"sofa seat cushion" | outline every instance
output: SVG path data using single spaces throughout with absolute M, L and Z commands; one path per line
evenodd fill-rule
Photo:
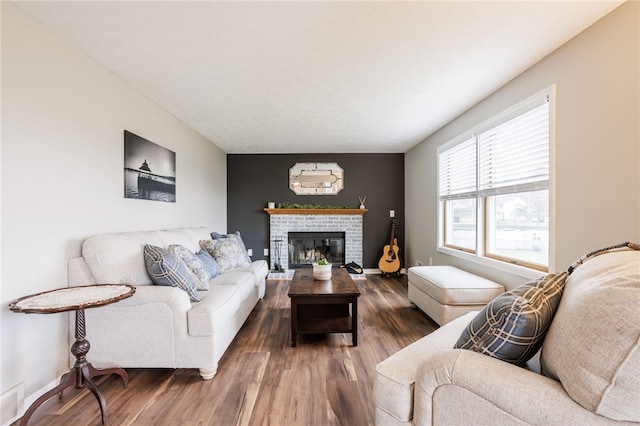
M 255 292 L 255 280 L 252 273 L 245 271 L 228 271 L 209 280 L 210 289 L 214 286 L 234 286 L 238 287 L 239 293 L 242 301 L 246 300 L 249 296 Z
M 486 279 L 451 266 L 418 266 L 409 268 L 409 282 L 415 287 L 428 295 L 433 299 L 441 304 L 448 305 L 484 305 L 506 290 L 503 286 L 490 280 Z
M 419 364 L 431 355 L 437 352 L 452 349 L 461 333 L 478 312 L 471 312 L 458 318 L 423 338 L 402 349 L 376 366 L 376 374 L 374 391 L 377 408 L 385 412 L 390 416 L 398 421 L 409 421 L 413 415 L 413 398 L 416 375 Z
M 256 285 L 262 280 L 264 280 L 268 274 L 269 270 L 267 262 L 264 260 L 257 260 L 252 262 L 249 266 L 231 269 L 230 271 L 244 271 L 252 273 L 255 277 Z
M 191 309 L 187 312 L 188 332 L 190 336 L 213 336 L 217 327 L 223 327 L 228 326 L 229 318 L 233 317 L 235 312 L 239 310 L 242 300 L 239 286 L 235 285 L 211 285 L 209 291 L 203 292 L 199 303 L 193 304 Z
M 605 254 L 592 258 L 576 268 L 567 280 L 561 301 L 542 348 L 541 361 L 543 374 L 559 380 L 571 398 L 585 408 L 602 416 L 616 420 L 640 422 L 640 300 L 640 251 L 619 251 Z

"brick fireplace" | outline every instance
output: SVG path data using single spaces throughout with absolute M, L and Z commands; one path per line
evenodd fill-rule
M 344 233 L 344 263 L 355 262 L 362 265 L 363 253 L 363 214 L 368 210 L 364 209 L 265 209 L 270 215 L 270 266 L 273 270 L 275 263 L 279 263 L 284 270 L 289 270 L 289 255 L 288 236 L 289 232 L 304 233 Z M 275 240 L 280 240 L 279 261 Z

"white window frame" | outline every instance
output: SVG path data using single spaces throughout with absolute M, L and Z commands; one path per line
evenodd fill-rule
M 439 161 L 441 153 L 487 130 L 497 126 L 533 108 L 540 103 L 540 99 L 547 99 L 549 107 L 549 178 L 548 185 L 549 207 L 549 226 L 548 271 L 555 271 L 555 138 L 555 108 L 556 86 L 552 85 L 533 95 L 521 102 L 472 128 L 438 147 L 436 158 L 437 175 L 436 200 L 438 207 L 438 234 L 437 251 L 452 256 L 530 279 L 536 278 L 544 274 L 542 271 L 485 256 L 485 220 L 484 195 L 478 194 L 476 198 L 476 243 L 475 252 L 445 246 L 444 232 L 445 220 L 444 203 L 440 198 L 440 168 Z

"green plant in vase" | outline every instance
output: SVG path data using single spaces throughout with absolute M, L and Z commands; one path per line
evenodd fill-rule
M 324 258 L 317 261 L 312 265 L 313 269 L 313 275 L 314 279 L 319 280 L 327 280 L 331 279 L 331 272 L 332 265 Z

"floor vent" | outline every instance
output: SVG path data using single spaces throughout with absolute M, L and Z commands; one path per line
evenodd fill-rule
M 0 413 L 1 413 L 0 424 L 4 426 L 8 425 L 18 419 L 20 409 L 24 402 L 24 384 L 20 383 L 10 389 L 1 396 L 1 400 Z

